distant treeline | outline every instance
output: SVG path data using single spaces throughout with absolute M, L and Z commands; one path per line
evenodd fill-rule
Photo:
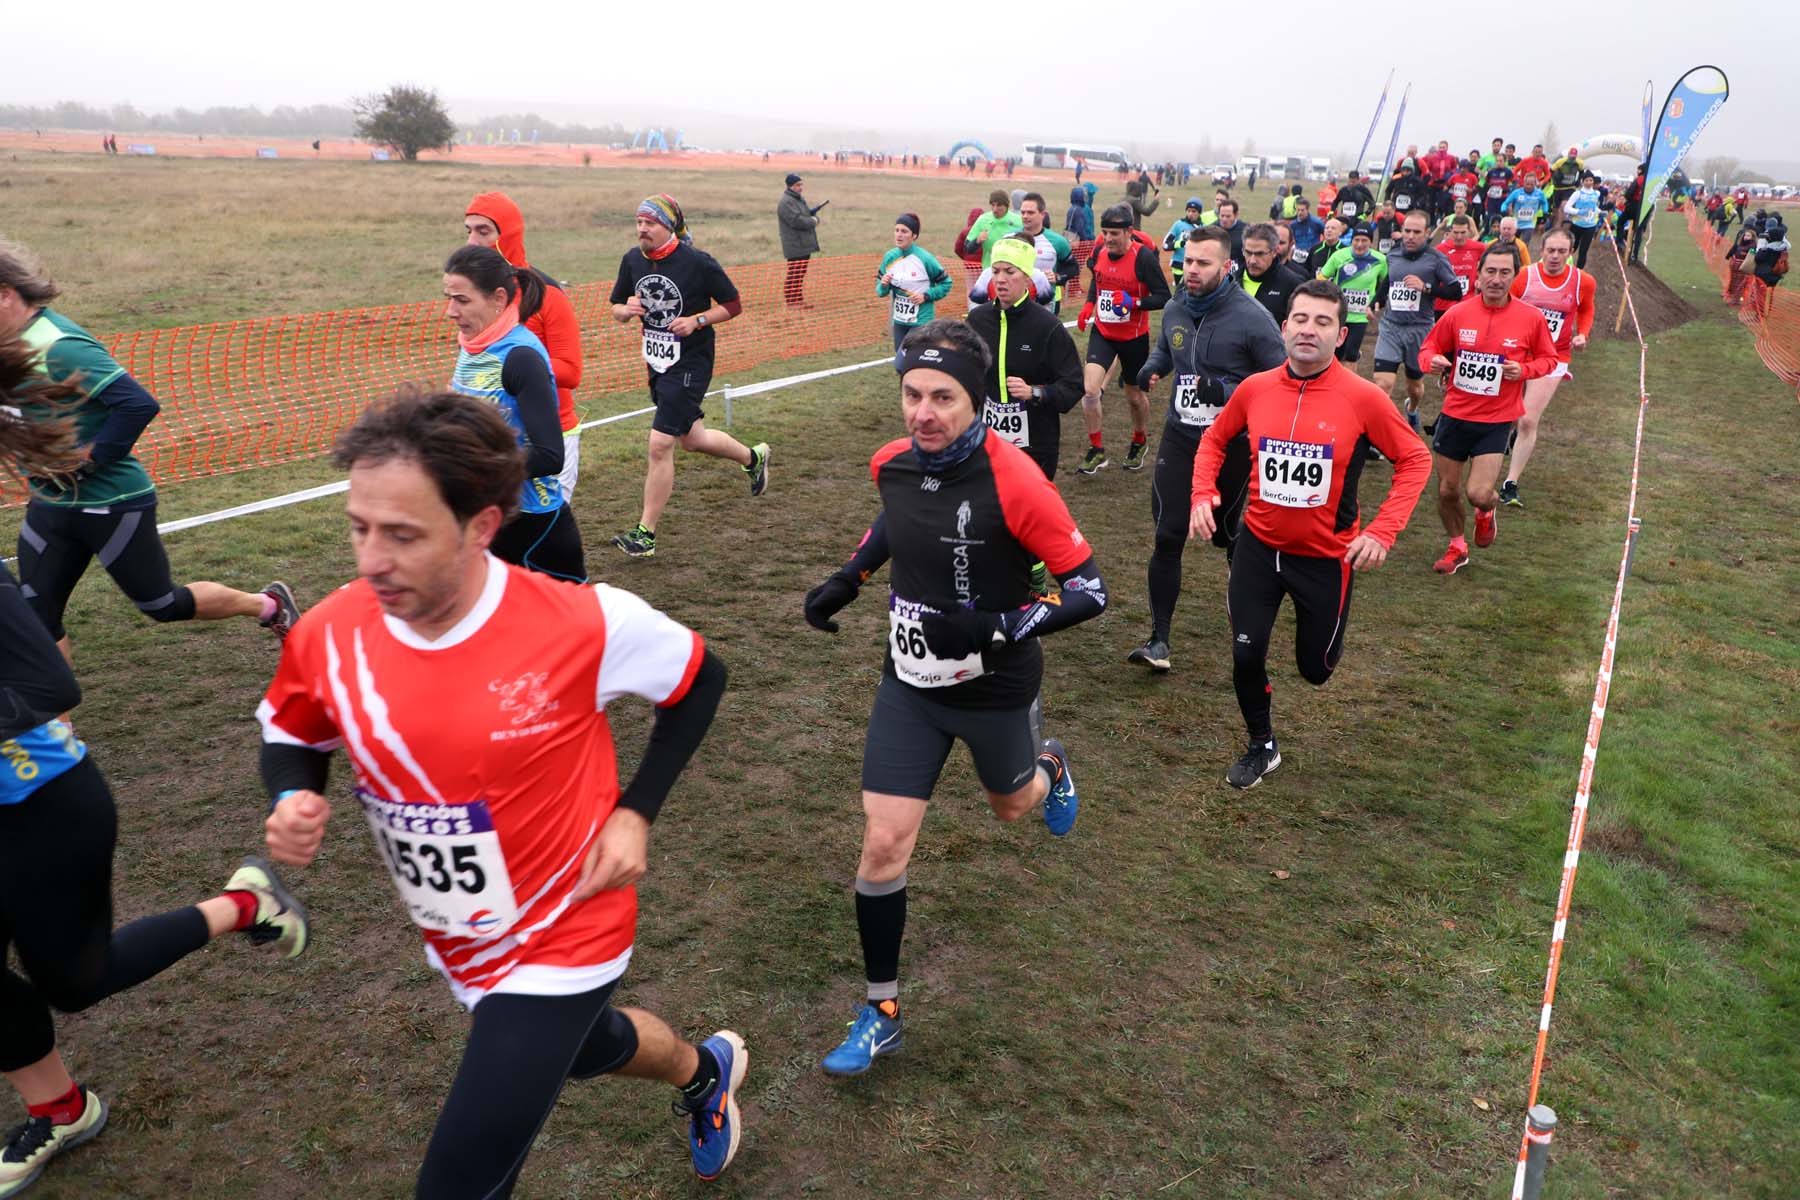
M 316 105 L 301 107 L 282 105 L 266 111 L 253 106 L 215 106 L 200 110 L 181 108 L 150 115 L 127 103 L 105 108 L 67 101 L 48 106 L 0 104 L 0 127 L 108 131 L 137 131 L 230 136 L 346 139 L 354 136 L 354 114 L 348 106 Z M 598 143 L 629 142 L 633 132 L 622 125 L 557 124 L 534 113 L 516 113 L 473 120 L 453 117 L 458 129 L 520 131 L 525 138 L 535 129 L 541 141 Z
M 146 131 L 175 133 L 308 138 L 328 137 L 347 138 L 353 135 L 353 113 L 348 106 L 314 105 L 304 107 L 278 106 L 266 112 L 254 106 L 235 107 L 215 106 L 200 110 L 177 108 L 169 112 L 148 114 L 127 103 L 105 108 L 67 101 L 51 106 L 0 105 L 0 126 L 35 129 L 54 128 L 105 131 Z

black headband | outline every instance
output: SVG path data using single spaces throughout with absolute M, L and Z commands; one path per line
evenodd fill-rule
M 896 368 L 902 379 L 910 371 L 918 369 L 934 369 L 950 375 L 964 388 L 973 403 L 978 407 L 985 392 L 986 367 L 979 358 L 957 349 L 939 345 L 903 345 Z

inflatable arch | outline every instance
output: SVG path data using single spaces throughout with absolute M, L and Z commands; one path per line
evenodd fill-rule
M 1604 134 L 1590 137 L 1579 144 L 1580 155 L 1584 160 L 1599 157 L 1627 157 L 1635 162 L 1643 160 L 1642 138 L 1638 135 L 1626 134 Z
M 944 157 L 954 160 L 958 157 L 959 152 L 965 149 L 972 149 L 988 160 L 992 161 L 995 157 L 985 145 L 978 141 L 970 139 L 964 139 L 957 142 L 947 151 Z

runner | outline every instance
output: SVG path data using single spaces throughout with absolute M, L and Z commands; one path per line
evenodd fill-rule
M 1583 178 L 1587 173 L 1584 161 L 1579 156 L 1579 148 L 1571 146 L 1567 154 L 1554 162 L 1550 168 L 1550 216 L 1553 225 L 1560 226 L 1567 224 L 1566 204 L 1582 184 Z
M 1273 223 L 1269 226 L 1275 231 L 1276 240 L 1277 262 L 1301 275 L 1302 279 L 1310 277 L 1305 271 L 1302 265 L 1294 263 L 1291 231 L 1285 223 Z
M 1391 201 L 1384 201 L 1380 206 L 1373 224 L 1376 248 L 1385 255 L 1391 252 L 1398 240 L 1400 225 Z
M 1475 220 L 1470 215 L 1458 213 L 1450 218 L 1447 237 L 1438 243 L 1437 250 L 1450 264 L 1457 279 L 1460 296 L 1456 299 L 1440 298 L 1435 302 L 1434 309 L 1439 317 L 1455 303 L 1471 294 L 1480 259 L 1487 248 L 1476 235 Z
M 1421 160 L 1421 174 L 1427 190 L 1426 203 L 1428 214 L 1434 222 L 1441 219 L 1449 213 L 1451 196 L 1448 190 L 1448 182 L 1452 175 L 1457 174 L 1459 159 L 1450 151 L 1447 139 L 1440 139 L 1435 149 L 1425 154 Z
M 1551 177 L 1551 165 L 1544 152 L 1544 147 L 1541 143 L 1534 145 L 1532 153 L 1515 164 L 1515 172 L 1521 180 L 1528 174 L 1541 183 L 1547 183 Z
M 1480 260 L 1474 294 L 1453 306 L 1434 326 L 1415 356 L 1420 369 L 1447 376 L 1448 386 L 1431 445 L 1439 478 L 1438 510 L 1450 540 L 1445 555 L 1433 565 L 1437 573 L 1452 574 L 1470 561 L 1465 529 L 1464 497 L 1475 509 L 1475 545 L 1488 547 L 1496 537 L 1497 484 L 1512 425 L 1523 413 L 1523 382 L 1548 375 L 1558 363 L 1544 315 L 1529 304 L 1513 301 L 1511 289 L 1518 270 L 1516 257 L 1504 246 L 1489 246 Z
M 1335 206 L 1335 214 L 1352 226 L 1372 218 L 1376 208 L 1375 198 L 1356 168 L 1350 168 L 1347 173 L 1347 182 L 1338 193 Z
M 1455 212 L 1455 201 L 1460 200 L 1467 202 L 1467 210 L 1473 217 L 1480 213 L 1481 176 L 1477 174 L 1473 157 L 1456 165 L 1445 181 L 1445 192 L 1451 213 Z
M 107 782 L 63 715 L 80 703 L 80 690 L 68 663 L 4 565 L 0 565 L 0 739 L 8 769 L 0 775 L 0 1069 L 26 1108 L 26 1117 L 0 1137 L 0 1197 L 28 1189 L 57 1155 L 100 1134 L 109 1112 L 100 1096 L 72 1077 L 58 1050 L 51 1009 L 73 1014 L 148 979 L 226 932 L 243 931 L 257 944 L 273 943 L 290 959 L 303 951 L 307 938 L 306 914 L 264 861 L 248 858 L 218 895 L 194 905 L 113 927 L 111 880 L 118 817 Z M 0 459 L 23 478 L 49 479 L 73 473 L 85 460 L 68 421 L 30 421 L 0 414 Z M 0 341 L 0 402 L 11 411 L 57 401 L 80 402 L 86 395 L 77 384 L 44 382 L 37 347 L 10 335 Z M 16 950 L 21 975 L 8 965 L 9 949 Z
M 1229 444 L 1240 437 L 1256 448 L 1250 497 L 1228 581 L 1234 687 L 1249 736 L 1248 750 L 1227 769 L 1226 782 L 1239 789 L 1252 787 L 1282 762 L 1271 719 L 1272 689 L 1266 668 L 1270 636 L 1282 598 L 1291 595 L 1296 617 L 1296 663 L 1303 678 L 1317 686 L 1326 683 L 1342 656 L 1354 572 L 1379 568 L 1407 522 L 1429 476 L 1430 458 L 1380 390 L 1334 360 L 1334 348 L 1343 334 L 1346 307 L 1338 290 L 1324 280 L 1310 280 L 1295 293 L 1283 335 L 1288 362 L 1244 380 L 1202 441 L 1192 467 L 1190 537 L 1216 536 L 1221 468 L 1229 461 Z M 1392 483 L 1373 521 L 1361 527 L 1358 488 L 1367 448 L 1371 444 L 1395 462 Z
M 1338 289 L 1344 300 L 1347 314 L 1343 321 L 1344 336 L 1337 344 L 1335 355 L 1338 360 L 1352 366 L 1358 362 L 1371 311 L 1384 302 L 1387 295 L 1387 258 L 1373 249 L 1373 231 L 1367 224 L 1356 226 L 1349 246 L 1338 250 L 1323 265 L 1318 276 Z
M 1164 308 L 1171 296 L 1154 245 L 1134 237 L 1130 211 L 1126 205 L 1112 205 L 1102 214 L 1102 243 L 1094 248 L 1088 263 L 1092 278 L 1088 300 L 1079 314 L 1077 328 L 1085 332 L 1092 321 L 1097 335 L 1088 337 L 1083 407 L 1090 447 L 1077 471 L 1090 476 L 1109 464 L 1103 445 L 1101 394 L 1109 368 L 1118 361 L 1134 430 L 1124 469 L 1141 470 L 1147 451 L 1148 398 L 1137 382 L 1149 352 L 1149 313 Z
M 583 544 L 573 511 L 560 488 L 564 444 L 557 427 L 556 390 L 545 345 L 519 323 L 527 292 L 543 293 L 535 275 L 520 276 L 496 250 L 467 244 L 453 253 L 445 264 L 443 288 L 448 319 L 457 327 L 459 353 L 450 388 L 495 405 L 514 429 L 527 457 L 529 477 L 514 517 L 495 537 L 495 554 L 503 560 L 574 582 L 586 581 Z
M 1237 202 L 1229 198 L 1220 199 L 1217 209 L 1217 227 L 1226 232 L 1230 238 L 1231 257 L 1234 267 L 1234 271 L 1241 274 L 1246 264 L 1243 247 L 1243 240 L 1246 229 L 1240 219 L 1240 210 Z
M 870 464 L 883 507 L 848 563 L 806 595 L 805 616 L 811 626 L 835 634 L 835 615 L 890 557 L 889 634 L 865 744 L 861 779 L 865 829 L 854 891 L 868 993 L 844 1040 L 824 1057 L 821 1068 L 834 1075 L 857 1075 L 902 1046 L 899 958 L 906 917 L 908 865 L 939 775 L 956 739 L 968 747 L 988 803 L 996 818 L 1010 822 L 1042 802 L 1046 827 L 1059 837 L 1074 828 L 1079 803 L 1062 744 L 1041 734 L 1042 653 L 1036 639 L 1098 615 L 1106 605 L 1106 586 L 1063 500 L 1027 457 L 981 424 L 975 407 L 991 365 L 986 345 L 966 323 L 942 320 L 917 330 L 902 347 L 901 408 L 910 436 L 882 446 Z M 1032 559 L 1043 559 L 1063 586 L 1056 598 L 1035 598 L 1028 585 Z
M 1430 223 L 1428 188 L 1420 174 L 1415 160 L 1408 158 L 1401 163 L 1398 174 L 1388 182 L 1383 198 L 1392 202 L 1398 218 L 1403 222 L 1412 211 L 1419 211 L 1427 214 L 1427 227 Z
M 1204 225 L 1202 204 L 1198 196 L 1189 199 L 1181 216 L 1174 221 L 1161 243 L 1161 251 L 1172 253 L 1170 268 L 1172 275 L 1179 276 L 1182 270 L 1188 235 L 1191 231 Z
M 1391 397 L 1398 373 L 1404 368 L 1406 379 L 1406 416 L 1415 433 L 1422 428 L 1418 409 L 1424 393 L 1423 374 L 1419 367 L 1418 349 L 1435 322 L 1435 299 L 1461 300 L 1463 292 L 1449 261 L 1428 244 L 1426 215 L 1417 210 L 1404 218 L 1399 244 L 1386 255 L 1387 287 L 1374 355 L 1373 383 Z
M 709 727 L 725 685 L 725 668 L 699 637 L 627 592 L 606 586 L 576 587 L 501 563 L 489 550 L 525 479 L 515 436 L 491 408 L 458 395 L 405 392 L 363 414 L 339 439 L 334 457 L 351 479 L 346 508 L 359 579 L 327 596 L 298 626 L 260 708 L 263 780 L 273 802 L 266 829 L 272 858 L 304 868 L 317 854 L 332 807 L 324 797 L 331 750 L 347 747 L 359 799 L 402 902 L 423 934 L 426 957 L 473 1016 L 467 1045 L 423 1159 L 415 1194 L 423 1198 L 510 1196 L 531 1145 L 568 1079 L 615 1072 L 675 1085 L 697 1174 L 712 1179 L 731 1161 L 741 1133 L 736 1100 L 748 1061 L 741 1038 L 722 1030 L 697 1047 L 680 1040 L 659 1017 L 610 1003 L 632 953 L 637 879 L 644 873 L 650 824 Z M 620 792 L 607 707 L 628 694 L 657 705 L 647 751 L 632 781 Z
M 1324 264 L 1340 250 L 1348 248 L 1348 241 L 1350 225 L 1333 215 L 1324 221 L 1324 231 L 1319 243 L 1315 246 L 1309 255 L 1308 262 L 1314 277 L 1322 277 Z
M 1502 205 L 1502 211 L 1515 218 L 1518 239 L 1522 245 L 1528 246 L 1540 216 L 1549 210 L 1549 197 L 1537 184 L 1538 177 L 1534 172 L 1524 171 L 1521 175 L 1521 184 L 1510 192 Z
M 1261 223 L 1249 227 L 1244 236 L 1245 269 L 1242 275 L 1243 290 L 1258 301 L 1278 324 L 1285 322 L 1291 294 L 1308 277 L 1277 258 L 1282 228 L 1271 224 Z
M 1152 625 L 1147 641 L 1130 651 L 1126 661 L 1143 663 L 1157 673 L 1169 671 L 1172 618 L 1180 594 L 1182 557 L 1188 535 L 1188 504 L 1195 452 L 1202 437 L 1244 378 L 1282 362 L 1284 354 L 1279 329 L 1265 309 L 1240 288 L 1232 277 L 1228 235 L 1214 227 L 1190 233 L 1180 299 L 1165 308 L 1160 335 L 1138 379 L 1147 391 L 1167 377 L 1172 385 L 1150 496 L 1155 541 L 1147 572 Z M 1229 568 L 1247 491 L 1251 457 L 1247 441 L 1234 441 L 1225 452 L 1214 543 L 1225 551 Z
M 1601 218 L 1600 194 L 1597 187 L 1597 177 L 1591 172 L 1585 172 L 1581 179 L 1581 184 L 1561 206 L 1562 213 L 1567 216 L 1576 248 L 1576 265 L 1578 269 L 1585 268 L 1587 257 Z
M 583 356 L 579 321 L 561 283 L 550 275 L 529 265 L 525 247 L 523 215 L 515 203 L 502 192 L 476 194 L 466 209 L 464 223 L 468 244 L 497 250 L 520 275 L 519 322 L 539 339 L 548 353 L 558 397 L 558 417 L 564 445 L 563 466 L 558 476 L 563 499 L 570 502 L 579 474 L 580 424 L 573 393 L 581 384 Z M 526 273 L 535 278 L 535 284 L 527 283 Z
M 1009 193 L 996 188 L 988 197 L 989 211 L 978 216 L 965 238 L 969 246 L 981 250 L 980 266 L 984 269 L 990 264 L 992 248 L 999 240 L 1021 229 L 1023 225 L 1022 219 L 1017 212 L 1012 211 Z
M 1485 208 L 1486 231 L 1492 235 L 1503 214 L 1503 205 L 1515 186 L 1514 172 L 1503 156 L 1483 172 L 1483 189 Z
M 1044 305 L 1026 303 L 1032 296 L 1031 274 L 1037 260 L 1036 248 L 1027 235 L 1018 233 L 995 245 L 991 269 L 993 300 L 969 310 L 968 322 L 987 346 L 994 361 L 983 388 L 982 420 L 1001 437 L 1027 453 L 1048 479 L 1054 479 L 1058 466 L 1062 415 L 1072 410 L 1084 394 L 1083 366 L 1078 348 L 1062 322 Z
M 1324 236 L 1324 223 L 1310 213 L 1310 203 L 1302 197 L 1294 203 L 1294 216 L 1288 221 L 1288 228 L 1293 242 L 1292 263 L 1309 274 L 1313 274 L 1317 270 L 1311 254 Z
M 1517 226 L 1515 218 L 1509 215 L 1500 218 L 1495 231 L 1488 244 L 1508 248 L 1517 258 L 1520 270 L 1531 264 L 1532 258 L 1528 248 L 1517 236 Z
M 714 258 L 691 243 L 682 210 L 672 197 L 661 193 L 643 200 L 636 212 L 638 246 L 624 254 L 610 295 L 613 319 L 622 325 L 638 318 L 643 330 L 643 353 L 651 395 L 656 408 L 649 437 L 643 513 L 637 527 L 613 538 L 614 545 L 631 557 L 652 557 L 657 550 L 656 527 L 673 489 L 675 447 L 741 464 L 753 497 L 764 494 L 768 483 L 770 450 L 765 442 L 748 448 L 724 432 L 705 428 L 702 403 L 713 373 L 715 328 L 743 311 L 737 288 Z
M 1068 239 L 1047 227 L 1048 212 L 1046 199 L 1038 192 L 1026 192 L 1019 207 L 1022 225 L 1021 232 L 1031 239 L 1036 254 L 1035 269 L 1052 281 L 1053 295 L 1050 304 L 1053 312 L 1060 312 L 1065 286 L 1079 278 L 1079 267 Z
M 893 234 L 894 246 L 886 252 L 877 270 L 876 295 L 890 298 L 890 321 L 896 353 L 905 336 L 911 329 L 935 319 L 935 303 L 950 294 L 952 279 L 934 256 L 916 243 L 921 230 L 920 218 L 914 213 L 902 213 L 896 218 Z
M 1558 362 L 1550 374 L 1527 381 L 1523 390 L 1523 411 L 1518 423 L 1507 475 L 1501 486 L 1500 501 L 1507 506 L 1523 508 L 1517 485 L 1533 453 L 1543 415 L 1563 379 L 1571 377 L 1570 361 L 1572 353 L 1586 348 L 1594 317 L 1595 280 L 1589 273 L 1568 264 L 1575 240 L 1568 230 L 1556 229 L 1545 235 L 1540 263 L 1527 268 L 1512 281 L 1512 296 L 1544 311 Z
M 68 384 L 78 392 L 69 401 L 82 458 L 72 473 L 54 478 L 28 476 L 30 496 L 18 531 L 17 552 L 21 591 L 70 662 L 73 648 L 63 622 L 68 599 L 94 558 L 140 611 L 157 623 L 251 617 L 282 639 L 300 614 L 290 587 L 277 580 L 258 593 L 247 593 L 207 580 L 176 586 L 156 523 L 157 495 L 148 474 L 132 450 L 159 410 L 158 401 L 89 334 L 49 305 L 61 291 L 24 248 L 0 240 L 0 337 L 21 339 L 35 356 L 34 377 L 41 383 Z M 32 420 L 53 415 L 40 397 L 50 393 L 26 386 L 17 405 Z

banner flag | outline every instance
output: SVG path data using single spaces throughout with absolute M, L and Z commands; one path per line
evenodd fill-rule
M 1642 139 L 1640 143 L 1646 154 L 1651 143 L 1652 125 L 1652 112 L 1654 96 L 1653 81 L 1647 81 L 1642 107 Z
M 1356 169 L 1360 171 L 1365 166 L 1368 148 L 1372 140 L 1390 91 L 1395 69 L 1391 68 L 1390 73 L 1378 100 L 1376 108 L 1364 140 L 1352 165 Z
M 1385 157 L 1380 189 L 1376 192 L 1378 202 L 1383 196 L 1394 169 L 1394 159 L 1410 93 L 1410 82 L 1402 96 L 1389 144 Z
M 1637 218 L 1640 222 L 1648 219 L 1656 199 L 1695 142 L 1728 98 L 1728 82 L 1722 70 L 1712 66 L 1699 66 L 1687 72 L 1669 93 L 1647 150 L 1645 184 Z

